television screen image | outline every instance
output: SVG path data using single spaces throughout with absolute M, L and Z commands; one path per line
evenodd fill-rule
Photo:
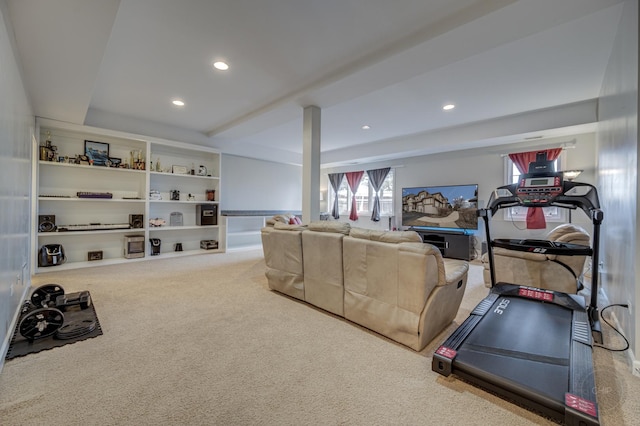
M 478 219 L 477 215 L 478 205 L 478 184 L 464 185 L 436 186 L 410 187 L 402 189 L 402 226 L 418 228 L 441 228 L 465 230 L 478 230 Z

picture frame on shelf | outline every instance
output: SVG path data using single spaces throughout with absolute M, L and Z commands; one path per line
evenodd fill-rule
M 89 251 L 88 254 L 88 261 L 92 261 L 101 260 L 103 259 L 103 251 L 101 250 L 97 250 L 95 251 Z
M 172 173 L 175 174 L 189 174 L 189 171 L 187 167 L 186 166 L 178 165 L 172 165 Z
M 93 160 L 93 165 L 98 166 L 106 166 L 109 159 L 109 143 L 100 142 L 88 140 L 85 140 L 84 147 L 84 154 L 90 159 L 88 160 Z
M 109 156 L 108 161 L 106 164 L 107 166 L 115 168 L 119 168 L 120 167 L 122 163 L 122 159 L 120 158 L 110 157 Z

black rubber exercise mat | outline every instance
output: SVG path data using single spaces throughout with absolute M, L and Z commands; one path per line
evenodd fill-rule
M 83 310 L 78 307 L 73 307 L 64 312 L 64 321 L 62 326 L 57 332 L 50 336 L 30 341 L 21 335 L 19 331 L 19 325 L 22 317 L 27 314 L 22 314 L 16 325 L 5 359 L 10 359 L 62 346 L 98 336 L 103 334 L 97 316 L 93 302 L 89 307 Z

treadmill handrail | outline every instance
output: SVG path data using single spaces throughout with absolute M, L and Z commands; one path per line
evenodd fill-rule
M 561 208 L 572 209 L 581 208 L 590 218 L 593 225 L 593 231 L 591 251 L 592 265 L 599 266 L 600 227 L 603 220 L 603 213 L 601 209 L 596 187 L 588 183 L 565 181 L 561 180 L 562 192 L 546 201 L 536 201 L 528 197 L 525 203 L 517 194 L 518 184 L 500 186 L 493 191 L 485 208 L 478 209 L 477 216 L 483 218 L 485 226 L 485 235 L 487 242 L 487 252 L 491 283 L 491 287 L 496 286 L 496 281 L 493 246 L 497 246 L 490 236 L 490 219 L 498 210 L 515 206 L 536 207 L 548 207 L 553 206 Z M 590 302 L 587 307 L 588 314 L 594 339 L 598 343 L 602 343 L 602 336 L 600 330 L 597 300 L 599 283 L 599 273 L 592 273 Z M 521 178 L 528 175 L 522 174 Z

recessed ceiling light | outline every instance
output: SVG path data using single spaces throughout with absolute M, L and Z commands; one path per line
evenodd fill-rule
M 455 108 L 455 105 L 453 104 L 447 104 L 443 106 L 442 109 L 446 111 L 447 110 L 451 110 Z
M 173 105 L 181 107 L 185 105 L 184 101 L 183 101 L 179 99 L 174 99 L 172 102 Z
M 229 69 L 229 65 L 225 62 L 221 61 L 217 61 L 213 63 L 214 68 L 215 68 L 222 71 L 225 71 Z
M 368 125 L 363 125 L 362 128 L 364 130 L 368 130 L 372 128 Z

